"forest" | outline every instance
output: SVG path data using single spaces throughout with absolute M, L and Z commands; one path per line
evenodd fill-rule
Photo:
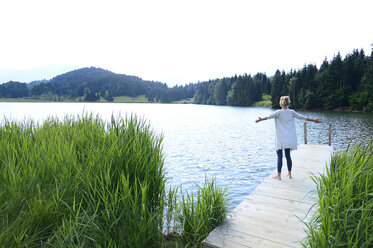
M 264 73 L 238 75 L 201 82 L 169 87 L 164 83 L 144 80 L 138 77 L 115 73 L 99 68 L 92 67 L 79 69 L 57 76 L 50 80 L 37 81 L 29 83 L 9 82 L 0 85 L 0 98 L 22 98 L 47 99 L 51 101 L 96 101 L 103 99 L 110 102 L 117 96 L 129 96 L 133 97 L 145 95 L 149 102 L 170 103 L 182 100 L 189 100 L 196 104 L 243 106 L 249 106 L 262 99 L 263 95 L 270 95 L 272 100 L 272 108 L 278 108 L 279 98 L 283 95 L 290 95 L 292 102 L 291 107 L 304 109 L 351 110 L 373 112 L 373 51 L 370 56 L 365 56 L 364 51 L 355 49 L 343 58 L 339 53 L 329 61 L 326 57 L 319 68 L 314 64 L 306 64 L 300 69 L 293 69 L 289 72 L 277 70 L 274 75 L 269 77 Z
M 284 95 L 290 95 L 292 103 L 291 108 L 314 109 L 319 109 L 336 110 L 334 109 L 365 111 L 373 112 L 373 56 L 366 56 L 363 50 L 359 51 L 355 49 L 343 59 L 339 53 L 329 61 L 325 58 L 319 69 L 315 64 L 304 65 L 302 69 L 287 72 L 278 70 L 272 77 L 268 77 L 264 74 L 258 73 L 252 77 L 251 75 L 236 76 L 229 78 L 220 79 L 199 83 L 195 86 L 194 103 L 201 104 L 231 105 L 234 106 L 250 106 L 255 102 L 260 100 L 264 93 L 271 96 L 273 108 L 279 108 L 279 98 Z

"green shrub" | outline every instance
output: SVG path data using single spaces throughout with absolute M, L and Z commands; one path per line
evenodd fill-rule
M 354 247 L 358 248 L 367 247 L 373 247 L 373 147 L 373 139 L 367 145 L 358 145 L 341 153 L 337 154 L 332 157 L 330 168 L 327 168 L 327 174 L 312 178 L 317 183 L 318 200 L 318 210 L 308 226 L 308 239 L 302 244 L 306 247 Z

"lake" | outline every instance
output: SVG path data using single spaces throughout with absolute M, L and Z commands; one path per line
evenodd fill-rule
M 255 119 L 269 115 L 273 110 L 265 108 L 258 108 L 181 104 L 136 104 L 114 103 L 0 103 L 1 122 L 5 119 L 21 121 L 31 119 L 41 122 L 49 116 L 56 116 L 63 119 L 64 115 L 90 113 L 99 114 L 103 119 L 110 120 L 111 116 L 130 114 L 135 114 L 146 119 L 157 134 L 164 135 L 164 142 L 165 166 L 169 185 L 182 187 L 183 192 L 196 190 L 196 184 L 203 184 L 206 178 L 216 177 L 218 185 L 230 186 L 229 192 L 232 198 L 230 205 L 232 209 L 237 205 L 266 177 L 276 169 L 276 154 L 274 150 L 274 121 L 270 120 L 256 124 Z M 373 134 L 373 114 L 332 112 L 298 111 L 298 112 L 311 118 L 321 118 L 323 124 L 308 123 L 308 144 L 328 144 L 328 133 L 329 123 L 333 124 L 332 135 L 332 145 L 335 152 L 344 150 L 352 139 L 352 143 L 369 141 Z M 296 120 L 298 140 L 299 144 L 304 142 L 303 133 L 303 121 Z M 296 164 L 293 164 L 294 173 L 296 177 Z

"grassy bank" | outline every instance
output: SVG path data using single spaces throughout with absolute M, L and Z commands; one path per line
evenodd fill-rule
M 313 178 L 317 185 L 318 199 L 319 208 L 308 227 L 308 238 L 304 243 L 304 247 L 354 247 L 358 248 L 367 247 L 373 247 L 373 146 L 373 139 L 367 145 L 358 145 L 332 157 L 330 169 L 327 169 L 326 175 Z
M 198 246 L 199 239 L 185 239 L 186 234 L 191 232 L 185 227 L 185 223 L 192 223 L 197 217 L 211 229 L 211 219 L 223 219 L 226 213 L 225 200 L 225 190 L 217 187 L 214 181 L 208 181 L 206 185 L 201 187 L 199 192 L 178 198 L 177 189 L 165 190 L 164 157 L 162 151 L 162 137 L 153 133 L 145 122 L 133 116 L 125 118 L 112 118 L 111 122 L 105 122 L 98 117 L 87 115 L 76 117 L 67 117 L 63 120 L 51 118 L 39 125 L 29 121 L 19 123 L 5 120 L 0 128 L 0 220 L 0 243 L 2 247 L 164 247 L 166 242 L 164 230 L 174 234 L 172 243 L 167 242 L 169 247 Z M 192 231 L 202 238 L 207 229 Z M 203 208 L 194 207 L 204 201 Z M 191 201 L 184 201 L 185 197 L 192 197 Z M 203 209 L 214 209 L 213 214 Z M 193 209 L 190 216 L 188 209 Z
M 23 97 L 25 98 L 0 98 L 0 102 L 51 102 L 51 100 L 43 99 L 39 99 L 27 97 Z
M 119 103 L 150 103 L 145 95 L 141 95 L 136 97 L 122 96 L 114 97 L 114 101 L 112 102 Z
M 82 97 L 74 99 L 70 99 L 62 97 L 52 96 L 54 97 L 46 96 L 42 96 L 44 97 L 34 98 L 29 97 L 19 98 L 0 98 L 0 102 L 84 102 L 82 98 Z M 154 102 L 149 102 L 147 97 L 144 95 L 140 95 L 136 97 L 124 96 L 120 96 L 114 97 L 112 102 L 117 103 L 152 103 Z M 193 99 L 183 99 L 185 100 L 181 100 L 172 102 L 174 104 L 189 104 L 193 103 Z M 96 101 L 102 103 L 107 103 L 108 101 L 101 97 L 99 101 Z
M 254 103 L 252 106 L 253 107 L 259 107 L 270 108 L 272 105 L 271 96 L 269 95 L 263 95 L 262 98 L 262 100 Z
M 185 99 L 177 101 L 171 102 L 174 104 L 193 104 L 194 102 L 194 98 L 187 98 L 189 99 Z
M 48 96 L 42 96 L 38 98 L 25 97 L 23 98 L 0 98 L 0 102 L 84 102 L 82 98 L 82 97 L 74 99 L 71 99 L 62 97 L 52 96 L 54 97 Z M 146 97 L 144 96 L 146 95 L 139 95 L 141 96 L 134 97 L 126 96 L 122 96 L 114 97 L 113 100 L 114 103 L 150 103 Z M 99 101 L 97 102 L 101 102 L 103 103 L 108 102 L 108 101 L 101 97 Z

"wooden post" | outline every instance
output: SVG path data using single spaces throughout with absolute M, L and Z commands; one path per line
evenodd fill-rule
M 305 121 L 304 126 L 304 143 L 307 144 L 307 124 Z
M 329 146 L 331 146 L 331 134 L 332 128 L 332 124 L 329 124 Z

